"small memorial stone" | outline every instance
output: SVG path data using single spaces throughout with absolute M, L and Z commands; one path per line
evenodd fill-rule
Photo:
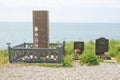
M 84 42 L 79 42 L 75 41 L 74 44 L 74 48 L 75 52 L 79 53 L 80 55 L 84 50 Z
M 109 40 L 102 37 L 103 38 L 96 39 L 96 45 L 95 50 L 96 48 L 96 53 L 97 55 L 101 54 L 105 54 L 103 53 L 108 52 L 108 44 Z

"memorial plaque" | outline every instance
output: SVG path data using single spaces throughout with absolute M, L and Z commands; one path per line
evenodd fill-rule
M 100 39 L 96 39 L 96 48 L 95 46 L 96 50 L 96 54 L 98 55 L 99 54 L 105 54 L 103 53 L 108 52 L 108 44 L 109 40 L 104 38 L 98 38 Z
M 78 49 L 78 51 L 79 49 L 81 54 L 84 50 L 84 42 L 74 42 L 74 50 Z
M 36 48 L 49 48 L 49 24 L 48 21 L 49 23 L 48 18 L 48 11 L 33 11 L 33 46 Z

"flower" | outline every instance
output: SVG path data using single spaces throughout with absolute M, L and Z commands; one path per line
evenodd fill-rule
M 80 53 L 82 51 L 79 49 L 75 49 L 76 54 L 77 53 Z

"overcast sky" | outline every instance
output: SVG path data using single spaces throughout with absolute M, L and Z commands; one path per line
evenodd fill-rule
M 120 0 L 0 0 L 0 23 L 1 21 L 4 22 L 32 22 L 32 11 L 35 10 L 48 10 L 49 12 L 49 18 L 50 22 L 120 22 Z

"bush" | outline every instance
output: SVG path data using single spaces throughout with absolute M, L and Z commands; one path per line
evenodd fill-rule
M 74 51 L 73 46 L 74 42 L 72 41 L 68 42 L 66 42 L 65 45 L 65 55 L 70 55 L 74 54 Z
M 95 53 L 95 43 L 91 40 L 85 43 L 85 45 L 83 54 L 89 53 L 87 54 L 91 53 Z
M 98 62 L 104 62 L 104 59 L 106 58 L 102 57 L 98 57 L 97 60 L 98 58 Z
M 0 50 L 0 66 L 7 63 L 8 61 L 8 54 L 7 50 Z
M 67 55 L 63 58 L 62 63 L 64 67 L 70 67 L 74 65 L 72 65 L 73 63 L 73 56 L 71 55 Z
M 120 47 L 119 44 L 120 46 L 120 41 L 118 40 L 110 40 L 109 43 L 109 53 L 111 57 L 115 57 L 120 51 Z
M 91 53 L 93 54 L 87 53 L 85 53 L 81 55 L 81 62 L 86 64 L 89 65 L 98 65 L 99 63 L 98 59 L 95 54 Z
M 120 63 L 120 54 L 117 54 L 116 57 L 117 62 Z

